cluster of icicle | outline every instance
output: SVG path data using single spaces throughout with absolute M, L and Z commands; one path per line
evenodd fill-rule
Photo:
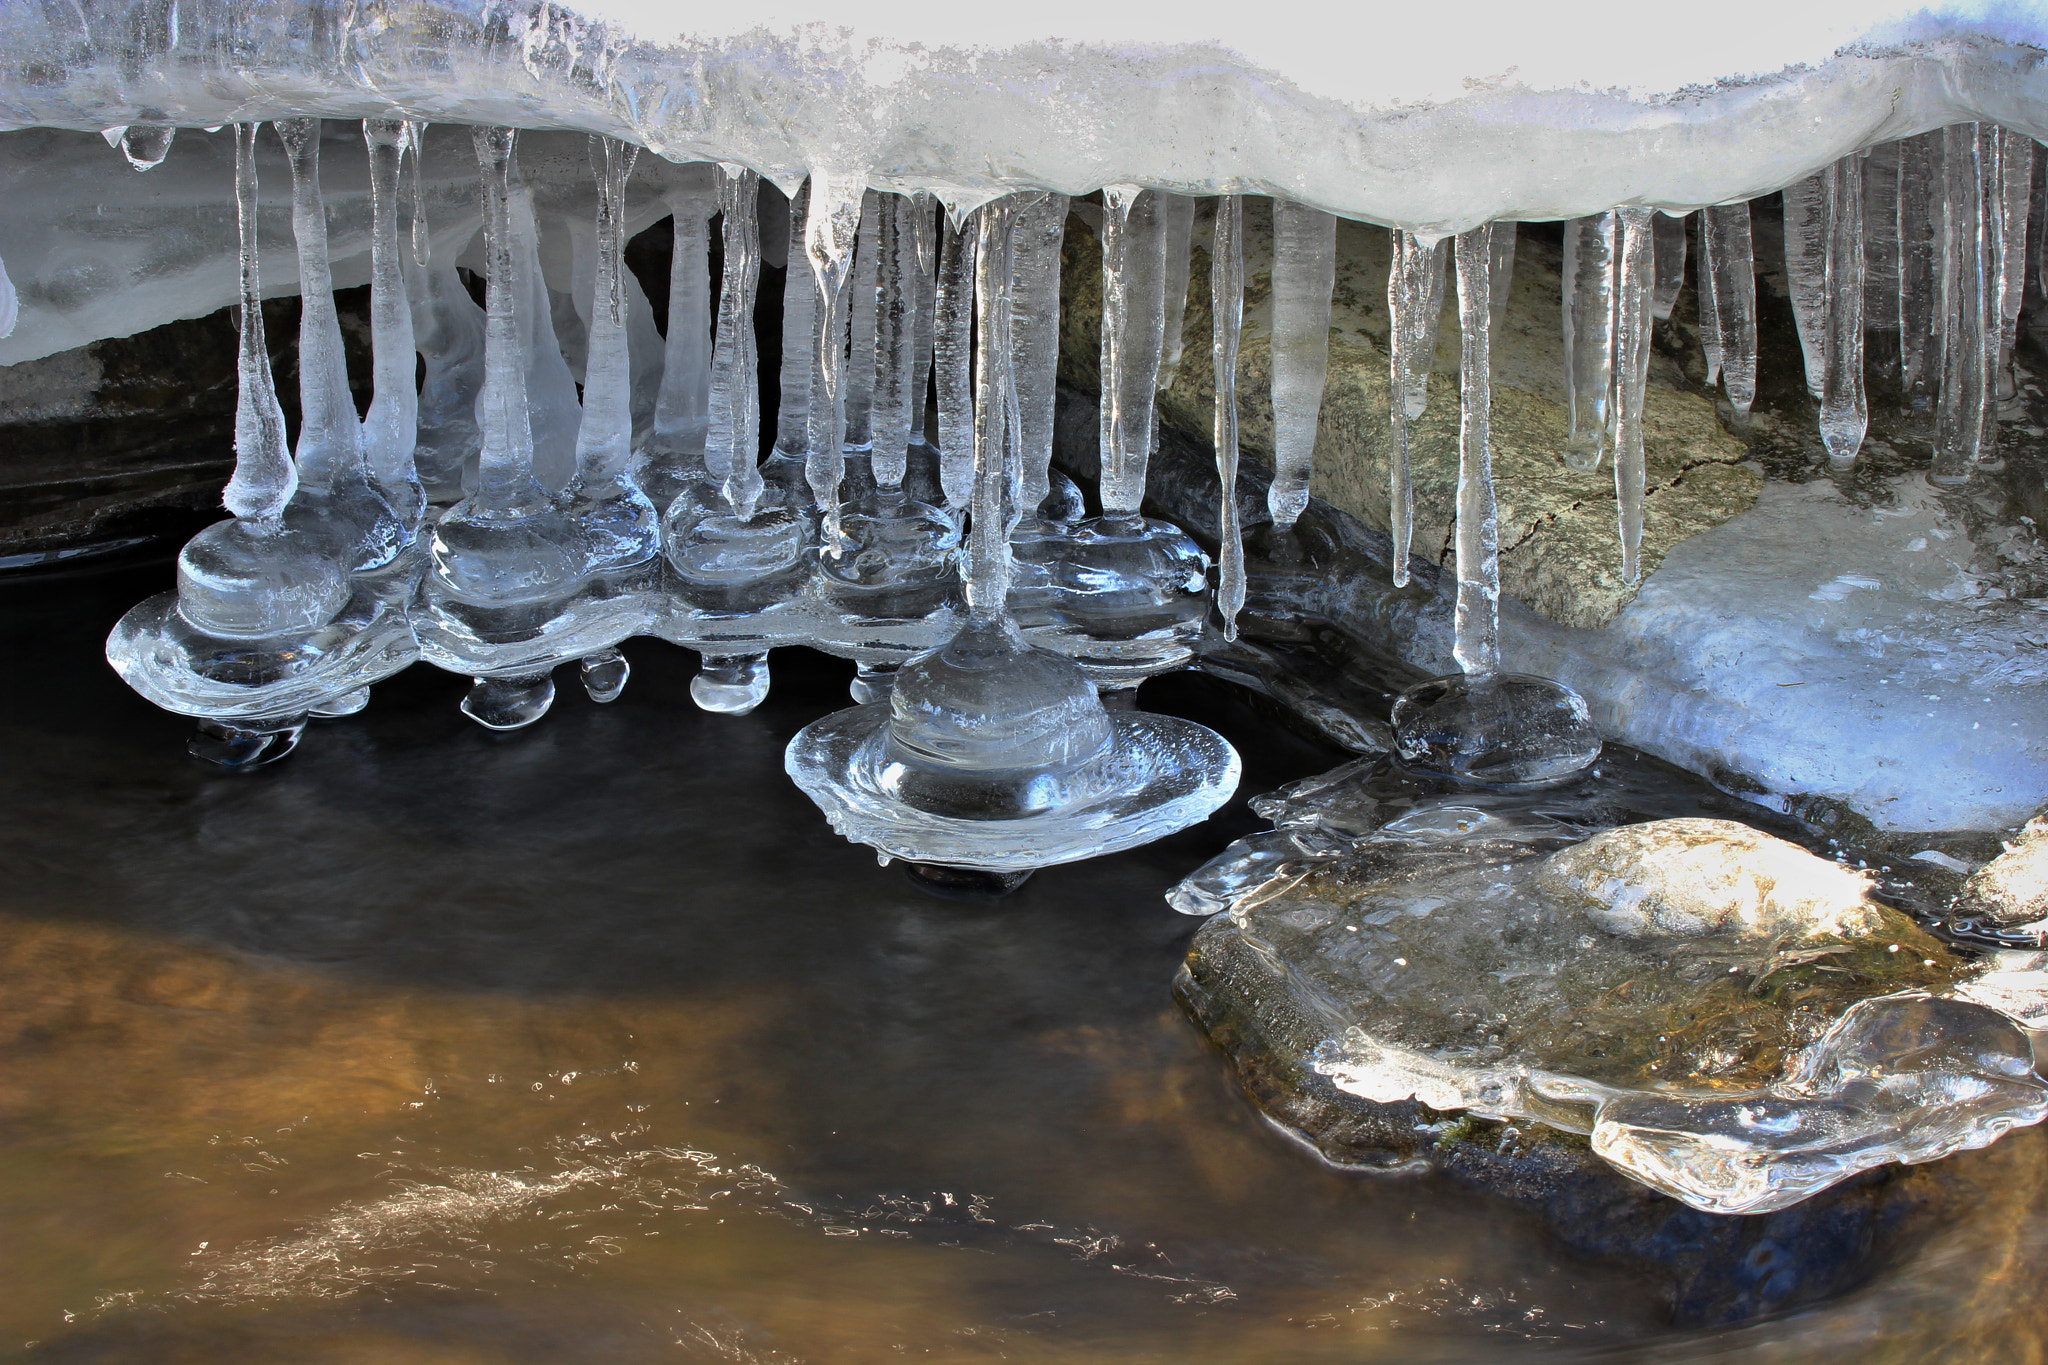
M 433 437 L 473 411 L 488 435 L 480 468 L 435 471 L 430 488 L 464 482 L 490 500 L 561 448 L 567 485 L 616 484 L 631 462 L 659 508 L 689 473 L 660 463 L 696 459 L 742 520 L 759 502 L 757 367 L 751 315 L 761 258 L 751 172 L 729 165 L 700 192 L 678 191 L 665 364 L 649 432 L 634 436 L 632 367 L 620 322 L 616 215 L 631 150 L 607 143 L 604 203 L 614 218 L 580 411 L 546 316 L 530 204 L 500 203 L 489 257 L 525 285 L 492 308 L 504 366 L 523 355 L 523 373 L 493 383 L 449 271 L 431 271 L 416 197 L 410 262 L 400 256 L 396 208 L 399 160 L 421 127 L 383 119 L 367 122 L 376 200 L 372 312 L 377 400 L 360 426 L 353 417 L 329 293 L 316 177 L 317 123 L 279 123 L 291 151 L 306 307 L 300 342 L 304 421 L 295 460 L 287 454 L 263 349 L 250 230 L 245 220 L 242 395 L 229 508 L 247 519 L 272 520 L 288 502 L 317 503 L 351 536 L 350 570 L 386 564 L 429 522 L 413 457 L 439 453 Z M 1063 195 L 1030 191 L 953 218 L 924 196 L 877 193 L 858 175 L 818 169 L 795 202 L 774 455 L 802 464 L 827 554 L 839 536 L 846 455 L 868 455 L 877 487 L 901 489 L 909 449 L 935 447 L 945 505 L 964 523 L 972 497 L 977 283 L 1007 294 L 1008 422 L 1023 475 L 1011 517 L 1030 516 L 1049 492 Z M 1913 408 L 1934 412 L 1935 481 L 1960 482 L 1997 460 L 1996 405 L 2010 388 L 2035 156 L 2034 142 L 1989 125 L 1958 125 L 1851 156 L 1785 191 L 1786 267 L 1823 441 L 1833 465 L 1853 464 L 1867 424 L 1865 332 L 1897 336 L 1872 357 Z M 1462 340 L 1456 534 L 1456 660 L 1470 674 L 1497 667 L 1497 534 L 1487 432 L 1490 334 L 1503 312 L 1514 260 L 1514 225 L 1492 223 L 1443 242 L 1395 230 L 1389 280 L 1394 581 L 1408 581 L 1413 510 L 1407 427 L 1424 412 L 1440 311 L 1454 265 Z M 1688 239 L 1684 219 L 1625 206 L 1565 225 L 1563 320 L 1572 466 L 1615 471 L 1623 576 L 1639 577 L 1645 483 L 1642 420 L 1652 318 L 1668 317 L 1682 281 Z M 1108 513 L 1137 516 L 1156 430 L 1153 395 L 1178 369 L 1194 199 L 1130 186 L 1104 189 L 1102 504 Z M 1272 520 L 1284 531 L 1305 508 L 1327 364 L 1336 221 L 1328 214 L 1283 201 L 1274 203 Z M 1754 403 L 1757 362 L 1755 267 L 1748 204 L 1697 213 L 1698 317 L 1709 373 L 1740 420 Z M 1246 591 L 1237 517 L 1236 357 L 1243 295 L 1242 202 L 1217 199 L 1212 257 L 1214 421 L 1224 535 L 1216 602 L 1230 634 Z M 976 271 L 977 213 L 1009 222 L 1009 269 Z M 724 267 L 714 319 L 707 274 L 711 221 L 724 212 Z M 414 345 L 428 360 L 424 396 L 411 382 Z M 923 432 L 927 387 L 936 395 L 936 431 Z M 238 137 L 245 180 L 252 127 Z M 139 166 L 161 156 L 123 143 Z
M 1785 267 L 1822 441 L 1833 469 L 1853 467 L 1868 427 L 1867 365 L 1898 389 L 1909 412 L 1933 414 L 1931 480 L 1952 486 L 1998 464 L 1997 405 L 2014 392 L 2012 356 L 2027 266 L 2028 221 L 2037 154 L 2034 140 L 1991 125 L 1966 123 L 1850 155 L 1784 191 Z M 1569 414 L 1568 465 L 1588 472 L 1611 460 L 1616 485 L 1623 578 L 1639 580 L 1645 485 L 1643 414 L 1653 319 L 1669 319 L 1684 278 L 1688 237 L 1685 218 L 1638 207 L 1623 207 L 1565 224 L 1562 323 Z M 1497 667 L 1497 533 L 1487 438 L 1489 332 L 1503 316 L 1514 259 L 1514 224 L 1501 223 L 1456 236 L 1454 252 L 1462 337 L 1460 464 L 1456 514 L 1457 662 L 1469 673 Z M 1334 221 L 1315 211 L 1280 202 L 1275 205 L 1273 295 L 1275 474 L 1269 507 L 1283 528 L 1305 507 L 1320 398 L 1327 370 Z M 1408 582 L 1413 513 L 1407 426 L 1424 412 L 1447 276 L 1447 243 L 1395 229 L 1390 275 L 1390 485 L 1395 584 Z M 1697 314 L 1710 385 L 1719 385 L 1739 426 L 1757 396 L 1757 308 L 1750 206 L 1739 202 L 1697 212 Z M 1867 358 L 1866 332 L 1881 341 Z

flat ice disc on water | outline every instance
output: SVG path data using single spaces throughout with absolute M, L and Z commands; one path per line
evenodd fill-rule
M 865 742 L 889 722 L 888 705 L 872 704 L 835 712 L 802 729 L 788 745 L 784 766 L 794 781 L 823 810 L 836 832 L 890 856 L 911 861 L 1001 871 L 1023 871 L 1089 858 L 1149 843 L 1206 818 L 1233 795 L 1240 773 L 1240 758 L 1227 742 L 1204 726 L 1177 718 L 1143 713 L 1112 713 L 1113 736 L 1101 798 L 1016 819 L 972 820 L 935 815 L 903 804 L 882 791 L 859 757 Z

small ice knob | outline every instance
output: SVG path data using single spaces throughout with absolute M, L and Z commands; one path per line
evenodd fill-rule
M 1479 785 L 1522 785 L 1558 781 L 1580 772 L 1598 759 L 1602 743 L 1583 697 L 1560 682 L 1519 673 L 1445 676 L 1410 687 L 1394 702 L 1392 721 L 1400 760 L 1410 768 Z
M 1007 819 L 1069 805 L 1094 795 L 1092 762 L 1110 746 L 1113 728 L 1092 684 L 1071 661 L 1029 647 L 1006 619 L 970 626 L 943 647 L 902 667 L 891 695 L 891 716 L 884 734 L 878 776 L 880 787 L 907 805 L 936 814 L 965 819 Z

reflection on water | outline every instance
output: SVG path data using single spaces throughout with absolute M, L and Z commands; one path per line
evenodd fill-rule
M 1490 1360 L 1512 1355 L 1819 1360 L 1855 1340 L 1875 1359 L 1955 1358 L 1964 1340 L 2003 1360 L 2040 1351 L 2030 1293 L 2048 1152 L 2034 1131 L 1949 1164 L 1984 1190 L 1980 1215 L 1938 1236 L 1875 1286 L 1800 1317 L 1713 1336 L 1672 1336 L 1651 1276 L 1561 1254 L 1526 1216 L 1443 1181 L 1346 1177 L 1320 1168 L 1257 1120 L 1166 994 L 1190 927 L 1160 892 L 1254 822 L 1240 808 L 1150 849 L 1043 874 L 997 908 L 937 902 L 840 840 L 779 772 L 787 736 L 844 698 L 839 666 L 792 657 L 772 702 L 750 718 L 705 717 L 686 702 L 687 656 L 648 644 L 625 700 L 604 710 L 567 696 L 535 732 L 494 738 L 455 714 L 461 681 L 415 669 L 362 716 L 317 728 L 290 762 L 245 779 L 220 779 L 182 756 L 182 725 L 134 700 L 97 661 L 97 634 L 149 581 L 119 574 L 0 587 L 0 642 L 47 671 L 7 677 L 0 793 L 0 1353 L 63 1362 L 307 1361 L 325 1365 L 510 1362 L 989 1360 L 1095 1361 Z M 1250 792 L 1330 763 L 1194 682 L 1167 681 L 1147 698 L 1219 725 L 1246 750 Z

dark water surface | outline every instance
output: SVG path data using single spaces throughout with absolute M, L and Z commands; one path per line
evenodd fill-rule
M 800 725 L 843 704 L 847 665 L 798 651 L 780 653 L 771 701 L 744 719 L 700 714 L 685 695 L 695 657 L 647 640 L 628 647 L 637 674 L 620 703 L 599 709 L 566 684 L 553 714 L 526 734 L 490 736 L 455 712 L 464 682 L 421 666 L 382 687 L 364 715 L 314 726 L 293 758 L 246 778 L 221 777 L 182 754 L 188 725 L 132 697 L 99 658 L 111 621 L 169 579 L 160 563 L 0 583 L 0 1312 L 0 1358 L 71 1362 L 308 1362 L 320 1365 L 943 1360 L 1250 1362 L 1613 1359 L 2037 1359 L 2048 1152 L 2037 1129 L 1954 1161 L 1983 1194 L 1979 1210 L 1860 1292 L 1797 1316 L 1716 1335 L 1674 1335 L 1653 1276 L 1564 1254 L 1529 1216 L 1446 1181 L 1331 1173 L 1261 1123 L 1167 991 L 1194 924 L 1161 901 L 1171 883 L 1256 823 L 1239 802 L 1202 826 L 1143 850 L 1046 872 L 998 906 L 940 902 L 838 837 L 781 774 L 781 749 Z M 1212 723 L 1240 746 L 1251 794 L 1336 762 L 1191 677 L 1150 684 L 1145 704 Z

